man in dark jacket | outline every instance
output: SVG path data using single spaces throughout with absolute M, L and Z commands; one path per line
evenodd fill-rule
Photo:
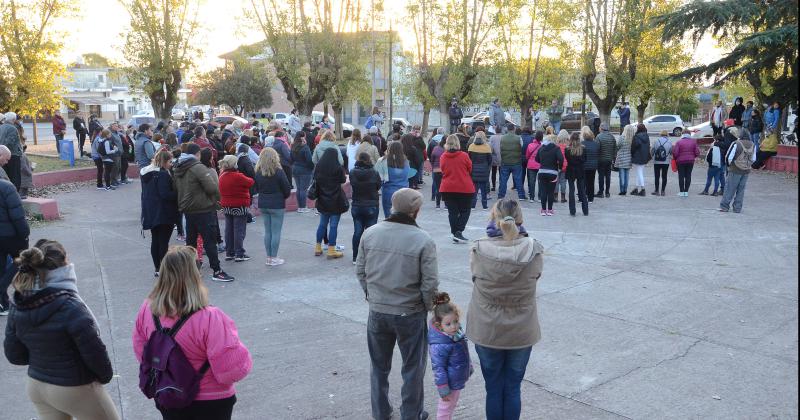
M 598 192 L 595 196 L 598 198 L 604 197 L 610 198 L 610 188 L 612 164 L 616 156 L 616 139 L 609 131 L 609 125 L 603 122 L 600 126 L 600 132 L 595 140 L 599 144 L 600 148 L 597 171 L 598 175 Z
M 522 182 L 522 165 L 521 165 L 523 153 L 522 146 L 522 141 L 520 137 L 514 133 L 514 128 L 512 124 L 507 124 L 507 133 L 502 136 L 500 140 L 500 152 L 501 156 L 500 177 L 500 185 L 498 191 L 498 200 L 505 197 L 509 175 L 513 175 L 513 183 L 517 191 L 520 200 L 525 200 L 525 193 Z
M 461 108 L 458 105 L 456 97 L 452 98 L 450 107 L 448 112 L 449 116 L 450 128 L 450 134 L 456 133 L 463 117 L 463 113 Z
M 12 112 L 5 113 L 5 121 L 0 127 L 0 145 L 4 145 L 9 149 L 11 156 L 7 163 L 3 167 L 6 175 L 18 191 L 21 184 L 21 168 L 22 146 L 22 140 L 16 125 L 17 115 Z
M 84 118 L 79 115 L 81 114 L 77 114 L 73 120 L 73 128 L 75 131 L 78 139 L 80 152 L 79 157 L 84 155 L 83 149 L 88 132 L 88 130 Z
M 620 131 L 621 133 L 625 126 L 630 125 L 630 109 L 628 103 L 624 102 L 618 109 L 618 113 L 620 118 Z
M 354 168 L 350 172 L 349 179 L 352 192 L 352 206 L 351 210 L 354 227 L 354 231 L 352 240 L 353 258 L 353 263 L 355 263 L 358 255 L 358 248 L 364 231 L 377 223 L 379 211 L 379 192 L 382 182 L 378 173 L 374 168 L 370 156 L 366 153 L 361 153 L 357 158 Z
M 600 152 L 600 145 L 591 137 L 586 136 L 582 142 L 584 146 L 584 174 L 587 199 L 589 203 L 592 203 L 595 197 L 594 189 L 595 191 L 595 175 L 598 167 Z M 602 195 L 598 195 L 598 197 L 602 197 Z
M 7 269 L 7 257 L 17 258 L 21 251 L 28 248 L 28 239 L 30 231 L 20 197 L 15 186 L 8 181 L 0 179 L 0 315 L 6 315 L 9 307 L 9 300 L 6 292 L 17 270 L 16 265 L 12 265 L 11 270 Z
M 216 174 L 211 174 L 214 170 L 203 165 L 200 161 L 201 148 L 196 144 L 189 144 L 185 153 L 181 154 L 174 168 L 174 181 L 177 193 L 179 210 L 185 215 L 187 236 L 186 244 L 196 248 L 198 235 L 202 236 L 205 251 L 213 272 L 212 280 L 226 282 L 234 281 L 233 277 L 222 271 L 218 257 L 217 242 L 217 208 L 220 196 Z

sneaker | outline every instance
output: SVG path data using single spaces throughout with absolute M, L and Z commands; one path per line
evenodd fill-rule
M 251 257 L 245 254 L 235 258 L 235 262 L 242 262 L 247 261 L 251 259 Z
M 345 250 L 345 246 L 343 245 L 337 245 L 335 246 L 336 250 L 337 251 L 341 251 Z
M 230 282 L 234 281 L 234 277 L 231 276 L 221 270 L 215 272 L 212 276 L 212 280 L 220 282 Z
M 552 210 L 547 210 L 547 216 L 554 216 L 554 211 Z
M 157 277 L 159 276 L 159 272 L 157 271 L 154 272 L 154 277 L 158 278 Z
M 224 259 L 226 261 L 231 261 L 235 259 L 236 258 L 232 255 L 226 255 Z
M 441 206 L 437 205 L 436 207 L 435 205 L 435 210 L 441 210 Z
M 622 191 L 617 194 L 620 196 L 625 196 L 627 193 L 624 191 Z
M 272 257 L 274 258 L 270 258 L 268 264 L 270 266 L 276 266 L 281 265 L 285 263 L 285 260 L 282 259 L 277 257 Z
M 531 203 L 535 203 L 537 201 L 533 198 L 530 198 L 528 201 Z
M 450 237 L 453 242 L 454 243 L 458 243 L 460 242 L 458 238 L 453 234 L 451 234 Z
M 718 210 L 721 212 L 729 212 L 729 209 L 721 208 Z
M 96 189 L 99 190 L 104 190 L 107 189 L 103 186 L 97 186 Z
M 541 210 L 540 211 L 540 216 L 547 216 L 547 211 L 543 209 Z
M 130 184 L 131 182 L 129 180 L 125 179 L 126 180 L 121 180 L 120 183 L 123 184 Z
M 481 210 L 485 211 L 489 211 L 489 208 L 487 207 L 483 207 L 483 209 Z
M 0 306 L 0 316 L 8 316 L 9 312 L 9 309 L 1 305 Z
M 683 197 L 683 192 L 678 192 L 677 195 L 679 197 Z
M 106 189 L 104 190 L 110 191 L 115 190 L 117 189 L 113 186 L 108 186 L 104 188 Z
M 461 232 L 457 232 L 454 236 L 461 242 L 465 243 L 470 241 L 466 238 L 465 238 Z

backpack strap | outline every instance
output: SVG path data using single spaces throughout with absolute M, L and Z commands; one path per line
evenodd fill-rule
M 184 324 L 195 312 L 193 312 L 183 316 L 170 328 L 163 328 L 157 315 L 153 315 L 153 319 L 156 330 L 160 331 L 164 333 L 173 338 L 181 328 Z

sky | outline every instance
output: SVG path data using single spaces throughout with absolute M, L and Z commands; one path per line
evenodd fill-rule
M 123 62 L 124 31 L 127 27 L 128 15 L 123 6 L 116 0 L 81 0 L 80 8 L 75 14 L 56 23 L 64 46 L 61 59 L 65 64 L 75 62 L 80 55 L 94 52 L 105 56 L 116 62 Z M 202 51 L 201 56 L 196 62 L 196 71 L 207 71 L 219 66 L 224 62 L 218 56 L 233 50 L 239 46 L 258 42 L 264 38 L 263 33 L 257 25 L 250 22 L 245 16 L 243 10 L 252 6 L 250 0 L 200 0 L 200 8 L 198 14 L 200 29 L 197 43 Z M 395 22 L 394 29 L 398 32 L 405 49 L 410 50 L 414 42 L 414 34 L 411 28 L 398 23 L 405 14 L 406 0 L 384 0 L 386 16 L 392 16 Z M 700 63 L 707 63 L 717 59 L 722 55 L 712 39 L 706 37 L 693 53 L 694 60 Z M 361 0 L 368 4 L 368 0 Z

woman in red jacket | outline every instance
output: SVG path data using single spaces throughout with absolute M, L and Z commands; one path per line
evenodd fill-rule
M 451 237 L 454 243 L 465 243 L 469 241 L 462 235 L 469 218 L 475 189 L 471 175 L 472 163 L 468 154 L 460 150 L 460 143 L 458 137 L 452 134 L 446 138 L 445 151 L 440 158 L 440 167 L 442 171 L 442 178 L 439 190 L 448 210 L 449 220 L 451 231 Z
M 248 209 L 251 202 L 250 188 L 255 184 L 253 180 L 237 170 L 237 156 L 228 155 L 220 161 L 221 173 L 219 177 L 220 201 L 225 217 L 225 225 L 226 261 L 234 260 L 238 262 L 250 260 L 243 247 L 243 243 L 246 233 Z

